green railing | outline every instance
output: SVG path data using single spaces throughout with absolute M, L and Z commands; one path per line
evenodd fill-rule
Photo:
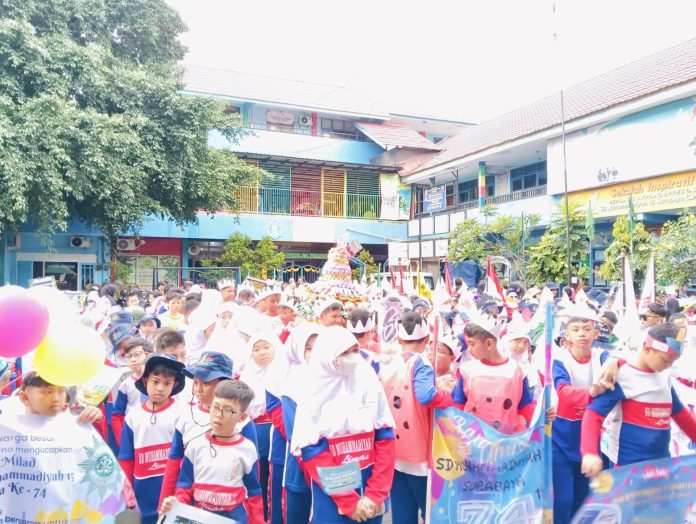
M 247 186 L 240 186 L 235 189 L 235 195 L 240 203 L 240 211 L 246 213 L 277 214 L 309 216 L 344 217 L 352 218 L 379 219 L 379 195 L 374 195 L 341 193 L 284 189 Z

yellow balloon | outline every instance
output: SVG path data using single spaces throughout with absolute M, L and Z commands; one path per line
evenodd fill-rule
M 105 348 L 103 342 L 94 330 L 82 325 L 70 323 L 62 326 L 55 326 L 50 328 L 46 336 L 37 348 L 34 361 L 34 367 L 40 377 L 52 384 L 62 386 L 74 386 L 82 384 L 94 376 L 104 363 L 105 357 Z

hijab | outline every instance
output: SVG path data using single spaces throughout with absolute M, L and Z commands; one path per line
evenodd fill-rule
M 287 376 L 281 389 L 281 394 L 291 399 L 297 404 L 306 388 L 306 384 L 308 373 L 308 367 L 307 362 L 304 357 L 305 347 L 307 342 L 311 336 L 318 335 L 320 328 L 317 324 L 307 323 L 299 326 L 292 331 L 285 345 L 285 349 L 289 365 Z
M 244 361 L 244 367 L 240 375 L 239 380 L 247 384 L 254 392 L 254 397 L 247 410 L 251 418 L 255 419 L 262 415 L 266 412 L 266 391 L 280 398 L 281 383 L 287 374 L 287 360 L 281 343 L 275 333 L 266 331 L 253 334 L 246 346 L 247 357 Z M 260 341 L 265 341 L 272 347 L 274 354 L 269 364 L 263 367 L 257 364 L 253 358 L 253 349 L 255 344 Z

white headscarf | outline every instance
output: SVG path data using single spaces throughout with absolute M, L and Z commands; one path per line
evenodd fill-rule
M 247 411 L 253 420 L 266 412 L 266 391 L 280 398 L 281 383 L 287 374 L 287 359 L 277 335 L 271 332 L 261 332 L 253 334 L 246 347 L 247 358 L 240 376 L 239 380 L 247 384 L 254 392 L 254 397 Z M 274 351 L 274 356 L 270 363 L 264 367 L 259 366 L 253 359 L 253 347 L 259 341 L 267 341 Z
M 291 399 L 298 404 L 303 395 L 306 388 L 308 373 L 308 367 L 304 357 L 305 347 L 308 339 L 314 335 L 318 335 L 320 328 L 319 324 L 307 323 L 299 326 L 292 331 L 285 345 L 285 352 L 287 356 L 289 367 L 288 372 L 281 391 L 281 395 L 286 396 Z
M 308 366 L 308 374 L 304 387 L 305 395 L 300 399 L 296 415 L 291 450 L 293 454 L 299 455 L 302 448 L 316 443 L 322 438 L 359 434 L 386 427 L 394 428 L 394 421 L 382 386 L 370 365 L 363 359 L 359 359 L 355 375 L 347 376 L 339 374 L 336 364 L 336 358 L 357 343 L 354 335 L 341 326 L 331 326 L 321 330 L 314 345 Z

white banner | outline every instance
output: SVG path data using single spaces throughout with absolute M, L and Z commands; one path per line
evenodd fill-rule
M 399 210 L 400 200 L 399 189 L 400 179 L 398 174 L 393 175 L 383 174 L 380 177 L 381 209 L 380 218 L 384 220 L 399 220 Z
M 113 522 L 118 514 L 125 510 L 125 498 L 123 494 L 125 476 L 112 452 L 93 427 L 89 425 L 78 425 L 72 415 L 66 414 L 55 417 L 45 417 L 37 415 L 2 416 L 0 422 L 0 522 L 46 522 L 50 523 L 67 522 Z

